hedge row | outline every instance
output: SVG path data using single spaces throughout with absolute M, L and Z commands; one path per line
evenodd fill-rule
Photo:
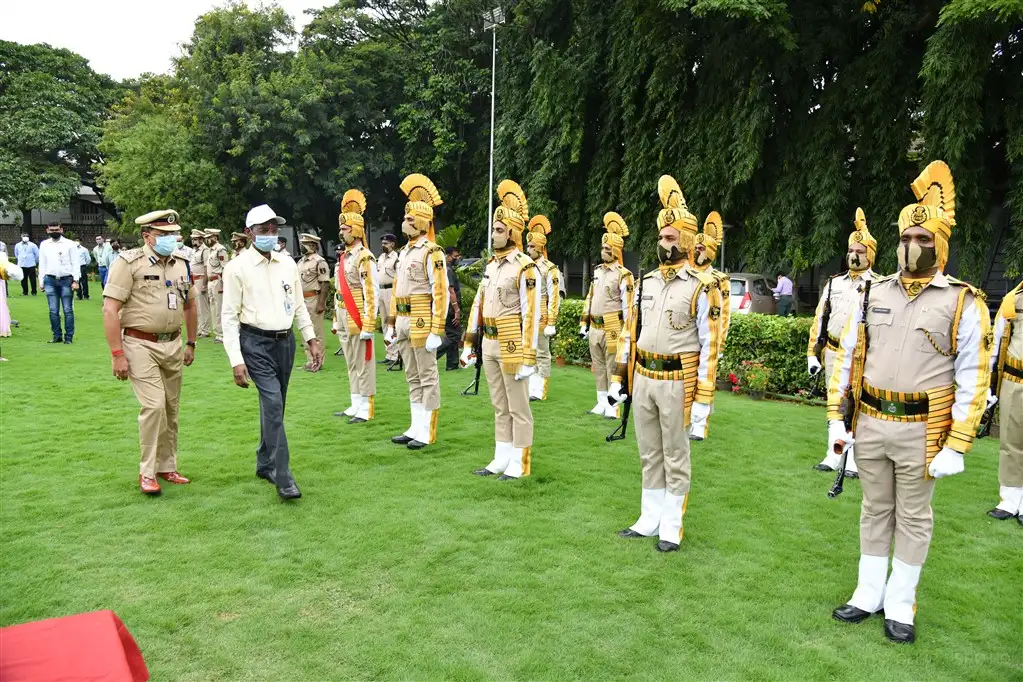
M 755 314 L 732 316 L 725 352 L 718 366 L 718 380 L 728 381 L 731 374 L 741 381 L 745 373 L 744 361 L 758 362 L 770 370 L 767 392 L 791 395 L 806 395 L 812 392 L 821 393 L 820 379 L 810 378 L 807 373 L 806 356 L 807 341 L 812 319 Z M 561 356 L 571 363 L 588 365 L 590 361 L 587 342 L 579 336 L 579 319 L 583 306 L 582 300 L 563 300 L 561 307 L 552 352 L 555 357 Z

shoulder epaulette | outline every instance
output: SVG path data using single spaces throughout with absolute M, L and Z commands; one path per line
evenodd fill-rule
M 898 282 L 899 273 L 895 273 L 888 275 L 879 277 L 871 280 L 871 285 L 875 286 L 883 283 Z
M 426 248 L 429 254 L 433 254 L 439 252 L 444 252 L 444 248 L 432 242 L 426 242 Z
M 180 249 L 176 249 L 171 255 L 176 258 L 183 260 L 189 260 L 190 262 L 190 257 L 187 253 Z
M 516 261 L 524 268 L 529 264 L 536 265 L 536 262 L 531 259 L 528 255 L 520 251 L 515 254 Z
M 703 272 L 692 269 L 690 269 L 691 274 L 697 278 L 703 285 L 709 288 L 718 287 L 718 279 L 708 272 Z
M 987 297 L 984 291 L 969 283 L 958 279 L 954 277 L 946 275 L 947 281 L 951 284 L 967 288 L 973 295 L 983 301 L 986 301 Z
M 143 249 L 139 248 L 131 249 L 119 251 L 119 257 L 124 259 L 129 263 L 139 259 L 139 258 L 143 257 L 144 253 Z
M 360 257 L 360 263 L 365 260 L 369 260 L 376 263 L 376 258 L 369 249 L 364 249 Z
M 643 276 L 643 279 L 647 279 L 654 278 L 658 275 L 660 274 L 660 273 L 659 269 L 654 269 L 649 272 Z

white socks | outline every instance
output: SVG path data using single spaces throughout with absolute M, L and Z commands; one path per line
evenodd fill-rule
M 882 556 L 861 555 L 859 563 L 857 587 L 848 603 L 853 606 L 867 612 L 874 613 L 880 610 L 885 600 L 885 586 L 888 570 L 888 556 Z
M 1000 486 L 999 491 L 1000 501 L 997 508 L 1013 514 L 1019 514 L 1023 506 L 1023 487 L 1014 487 Z
M 661 512 L 660 522 L 658 531 L 660 540 L 670 542 L 678 545 L 681 541 L 683 511 L 687 495 L 676 495 L 665 491 Z
M 915 612 L 915 595 L 922 567 L 909 565 L 893 557 L 892 564 L 892 570 L 885 590 L 884 601 L 885 618 L 909 625 L 913 625 Z
M 344 412 L 345 415 L 350 417 L 355 415 L 358 408 L 358 394 L 351 393 L 350 396 L 351 405 Z
M 495 442 L 495 449 L 494 458 L 485 468 L 492 473 L 499 474 L 504 473 L 508 467 L 509 461 L 512 455 L 512 444 L 505 442 Z
M 368 396 L 357 395 L 356 397 L 358 401 L 358 408 L 353 417 L 367 420 L 371 419 L 370 406 L 372 398 Z
M 523 474 L 523 466 L 524 448 L 516 448 L 508 444 L 509 454 L 507 468 L 503 471 L 504 475 L 514 478 L 520 478 Z
M 590 410 L 590 414 L 603 415 L 608 404 L 607 399 L 607 391 L 597 391 L 597 402 L 593 409 Z
M 422 403 L 410 403 L 411 419 L 411 426 L 404 432 L 403 436 L 410 438 L 415 438 L 418 432 L 417 429 L 420 423 L 420 414 L 422 411 Z
M 639 520 L 629 528 L 638 534 L 650 537 L 658 534 L 660 523 L 663 503 L 666 489 L 643 489 L 641 499 L 641 514 Z

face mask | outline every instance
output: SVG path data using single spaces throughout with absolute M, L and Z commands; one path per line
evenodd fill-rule
M 492 242 L 495 249 L 502 249 L 506 247 L 509 243 L 508 233 L 492 233 Z
M 898 257 L 898 261 L 900 269 L 910 273 L 919 272 L 933 268 L 937 262 L 936 249 L 934 246 L 925 248 L 914 242 L 904 245 L 900 245 L 897 251 Z
M 50 237 L 55 241 L 59 240 L 63 235 L 61 234 L 63 233 L 50 233 Z
M 283 248 L 283 246 L 278 243 L 275 242 L 275 247 L 274 245 L 273 250 L 277 252 L 281 252 Z
M 671 249 L 665 249 L 659 241 L 657 248 L 657 255 L 660 263 L 674 263 L 684 259 L 685 255 L 679 248 L 677 244 L 672 244 Z
M 867 265 L 865 259 L 858 253 L 847 253 L 847 263 L 850 270 L 857 272 L 867 269 Z
M 273 235 L 256 235 L 253 241 L 255 248 L 264 254 L 274 250 L 277 250 L 277 237 Z
M 695 257 L 695 263 L 700 266 L 710 263 L 710 258 L 706 257 L 706 252 L 696 252 Z
M 612 263 L 615 259 L 613 253 L 609 253 L 602 250 L 601 254 L 601 258 L 604 263 Z
M 27 236 L 23 236 L 20 240 L 24 243 L 28 243 L 29 242 L 29 238 Z
M 164 236 L 157 236 L 152 247 L 156 253 L 162 256 L 169 256 L 177 248 L 177 241 L 175 236 L 171 235 Z
M 343 232 L 339 234 L 342 240 L 346 245 L 350 245 L 354 243 L 355 239 L 353 233 L 349 231 L 350 232 Z
M 402 226 L 402 231 L 405 235 L 411 239 L 417 238 L 420 233 L 418 227 L 414 223 L 410 224 L 407 222 L 403 221 Z
M 389 242 L 382 244 L 382 248 L 383 252 L 388 254 L 392 252 L 394 247 L 393 246 L 390 242 Z
M 304 251 L 308 254 L 312 254 L 316 252 L 318 248 L 314 245 L 310 244 L 305 244 L 303 248 L 304 248 Z

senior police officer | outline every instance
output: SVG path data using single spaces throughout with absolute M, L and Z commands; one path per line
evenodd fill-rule
M 942 272 L 948 258 L 950 234 L 955 223 L 955 192 L 951 172 L 943 161 L 934 161 L 911 184 L 919 203 L 907 205 L 899 215 L 898 273 L 865 285 L 863 297 L 842 335 L 829 388 L 829 438 L 836 452 L 855 439 L 862 494 L 860 525 L 860 555 L 857 586 L 849 602 L 833 611 L 834 619 L 856 624 L 883 610 L 885 637 L 897 643 L 914 643 L 917 586 L 932 536 L 934 479 L 961 473 L 985 408 L 989 383 L 992 340 L 988 309 L 981 291 Z M 894 539 L 890 577 L 887 569 Z M 853 426 L 848 434 L 842 419 Z
M 220 229 L 205 229 L 205 244 L 207 248 L 207 286 L 211 320 L 215 343 L 223 343 L 223 337 L 221 315 L 223 296 L 223 270 L 229 258 L 228 249 L 219 242 Z
M 329 293 L 330 271 L 327 261 L 320 253 L 321 238 L 313 234 L 302 233 L 299 240 L 302 253 L 298 265 L 302 286 L 304 303 L 312 321 L 317 337 L 321 344 L 325 344 L 324 321 L 327 297 Z M 311 352 L 306 348 L 306 362 L 302 369 L 313 372 Z
M 111 263 L 104 293 L 103 319 L 106 339 L 112 356 L 113 375 L 121 381 L 129 379 L 141 408 L 138 419 L 141 454 L 139 485 L 142 494 L 155 495 L 161 492 L 158 478 L 173 484 L 186 484 L 190 481 L 177 471 L 178 417 L 183 367 L 191 365 L 194 358 L 197 318 L 193 287 L 189 281 L 187 259 L 176 247 L 180 227 L 176 210 L 159 210 L 136 218 L 144 244 L 139 248 L 123 251 Z M 187 339 L 184 348 L 180 340 L 182 320 L 186 327 Z

